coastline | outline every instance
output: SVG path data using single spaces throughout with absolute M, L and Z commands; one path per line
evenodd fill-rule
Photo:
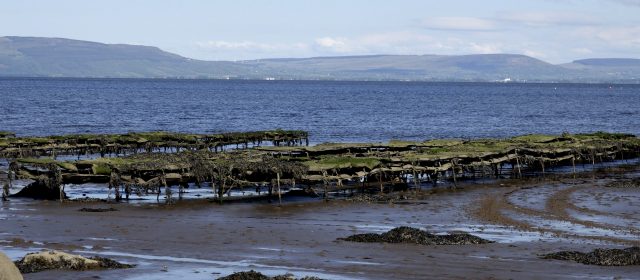
M 514 198 L 527 197 L 523 200 L 510 198 L 512 203 L 534 212 L 539 205 L 547 205 L 550 197 L 559 191 L 574 187 L 586 192 L 564 202 L 583 206 L 594 205 L 590 211 L 606 212 L 613 217 L 630 217 L 634 221 L 631 238 L 638 238 L 640 206 L 632 202 L 640 193 L 637 188 L 609 191 L 603 185 L 612 180 L 637 175 L 639 170 L 636 166 L 629 170 L 615 170 L 581 173 L 575 182 L 570 176 L 536 178 L 512 183 L 506 182 L 469 183 L 462 189 L 442 189 L 421 200 L 398 203 L 357 203 L 340 200 L 325 202 L 286 203 L 281 206 L 259 203 L 221 205 L 206 203 L 187 203 L 172 205 L 112 205 L 119 211 L 103 213 L 79 212 L 79 208 L 96 204 L 85 204 L 15 200 L 1 207 L 8 228 L 3 228 L 1 248 L 12 256 L 42 248 L 67 250 L 78 253 L 99 255 L 137 264 L 135 269 L 81 272 L 55 271 L 28 274 L 26 279 L 49 279 L 53 277 L 69 277 L 78 278 L 99 276 L 103 279 L 136 279 L 140 277 L 158 279 L 179 275 L 189 275 L 197 279 L 206 279 L 239 271 L 253 269 L 269 274 L 293 273 L 297 276 L 309 275 L 329 279 L 409 279 L 434 277 L 454 279 L 471 275 L 481 278 L 538 278 L 541 272 L 547 277 L 564 279 L 613 277 L 632 278 L 637 270 L 633 267 L 603 267 L 540 259 L 538 255 L 560 250 L 585 250 L 603 247 L 619 248 L 630 243 L 600 237 L 610 235 L 605 228 L 595 234 L 586 229 L 580 234 L 559 234 L 553 222 L 573 226 L 561 228 L 572 233 L 580 224 L 549 211 L 551 216 L 539 217 L 534 213 L 520 218 L 542 229 L 520 228 L 478 217 L 477 212 L 482 200 L 488 196 L 496 197 L 511 192 Z M 419 246 L 404 244 L 362 244 L 335 240 L 354 233 L 381 232 L 400 225 L 414 226 L 436 232 L 466 231 L 497 242 L 492 244 L 465 246 Z M 599 201 L 583 201 L 594 189 L 614 194 Z M 511 213 L 509 208 L 499 207 L 500 212 L 517 217 L 523 213 Z M 542 196 L 531 193 L 532 189 L 541 192 Z

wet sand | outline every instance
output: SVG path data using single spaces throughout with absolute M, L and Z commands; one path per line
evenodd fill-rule
M 213 279 L 233 272 L 253 269 L 271 275 L 290 272 L 297 276 L 317 276 L 327 279 L 458 279 L 462 278 L 527 279 L 600 279 L 605 278 L 634 279 L 640 271 L 640 267 L 601 267 L 563 261 L 539 259 L 539 255 L 562 250 L 588 251 L 599 247 L 620 248 L 638 244 L 640 233 L 640 189 L 620 189 L 603 187 L 615 175 L 587 174 L 577 180 L 566 178 L 540 178 L 524 181 L 468 182 L 459 190 L 440 190 L 419 201 L 404 201 L 393 204 L 359 203 L 342 201 L 292 202 L 280 207 L 271 204 L 257 203 L 219 205 L 203 201 L 180 203 L 173 205 L 139 204 L 72 203 L 47 202 L 16 199 L 0 205 L 0 249 L 14 259 L 41 248 L 60 249 L 88 256 L 99 255 L 138 265 L 134 269 L 83 272 L 55 271 L 26 274 L 25 279 L 168 279 L 179 277 L 190 279 Z M 461 230 L 497 242 L 491 244 L 454 246 L 425 246 L 405 244 L 378 244 L 335 241 L 352 234 L 385 231 L 398 226 L 412 226 L 439 233 Z M 111 212 L 79 212 L 82 207 L 118 209 Z M 632 170 L 627 176 L 637 176 L 637 170 Z

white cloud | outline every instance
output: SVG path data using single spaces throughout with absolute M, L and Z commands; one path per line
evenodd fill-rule
M 612 2 L 616 2 L 622 4 L 633 6 L 640 6 L 640 0 L 608 0 L 606 1 Z
M 341 54 L 415 54 L 426 47 L 435 42 L 432 38 L 418 33 L 406 31 L 399 32 L 377 33 L 363 35 L 350 38 L 341 37 L 337 38 L 331 37 L 323 37 L 315 40 L 316 50 L 328 54 L 334 53 Z
M 545 53 L 535 50 L 528 49 L 524 49 L 522 53 L 523 54 L 527 56 L 533 57 L 539 59 L 543 59 L 547 58 L 547 55 Z
M 537 27 L 544 27 L 564 25 L 573 25 L 577 26 L 584 25 L 593 25 L 598 23 L 598 20 L 592 16 L 568 11 L 560 12 L 552 11 L 554 12 L 502 12 L 497 18 L 497 20 L 506 21 L 506 22 L 524 24 L 522 25 Z
M 571 51 L 578 54 L 583 55 L 588 55 L 594 53 L 593 50 L 592 50 L 588 48 L 583 47 L 579 48 L 572 48 Z
M 486 19 L 473 17 L 431 17 L 423 20 L 420 25 L 425 28 L 429 29 L 444 30 L 473 31 L 489 31 L 497 29 L 497 25 L 494 21 Z
M 362 51 L 362 49 L 359 49 L 353 41 L 346 38 L 323 37 L 315 39 L 315 47 L 320 51 L 340 53 L 346 53 L 355 52 L 359 50 Z
M 331 48 L 342 47 L 345 45 L 344 39 L 337 39 L 329 37 L 322 37 L 324 38 L 319 38 L 315 40 L 316 44 L 317 44 L 323 47 Z
M 500 53 L 502 52 L 502 48 L 499 44 L 485 43 L 478 43 L 472 42 L 470 43 L 469 44 L 469 50 L 473 53 L 487 54 Z
M 598 27 L 587 27 L 578 29 L 576 33 L 578 36 L 585 40 L 597 40 L 599 41 L 615 47 L 633 48 L 637 51 L 640 47 L 640 26 L 600 26 Z
M 277 51 L 285 51 L 289 50 L 294 51 L 305 50 L 309 48 L 308 44 L 300 43 L 295 43 L 291 44 L 279 43 L 275 44 L 269 43 L 261 43 L 250 41 L 239 41 L 235 42 L 231 41 L 217 40 L 218 41 L 197 42 L 196 45 L 201 48 L 210 50 L 229 51 L 241 50 L 248 51 L 268 52 Z

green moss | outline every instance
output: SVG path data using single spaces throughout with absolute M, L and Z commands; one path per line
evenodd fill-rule
M 434 140 L 430 140 L 422 143 L 422 146 L 427 147 L 445 147 L 456 146 L 462 144 L 463 142 L 462 140 L 448 139 L 436 139 Z
M 394 139 L 393 139 L 389 142 L 389 146 L 392 147 L 405 147 L 416 146 L 420 143 L 413 141 L 406 141 Z
M 424 150 L 425 153 L 434 155 L 438 154 L 442 154 L 447 153 L 452 151 L 448 148 L 429 148 Z
M 346 157 L 332 156 L 330 157 L 325 157 L 319 160 L 315 161 L 309 161 L 305 163 L 310 169 L 319 170 L 338 169 L 343 168 L 365 168 L 372 169 L 376 167 L 381 164 L 380 159 L 374 158 L 364 158 Z
M 110 175 L 111 173 L 111 168 L 109 165 L 105 164 L 93 164 L 92 167 L 92 173 L 95 175 Z
M 535 134 L 531 134 L 527 135 L 519 136 L 511 138 L 511 140 L 519 142 L 534 143 L 546 143 L 554 141 L 558 139 L 560 137 L 551 135 Z
M 59 162 L 51 158 L 20 158 L 22 159 L 17 159 L 17 162 L 24 164 L 47 165 L 46 164 L 58 163 Z
M 600 131 L 597 132 L 584 134 L 576 134 L 575 137 L 582 140 L 587 139 L 594 139 L 613 140 L 619 140 L 624 139 L 635 138 L 635 135 L 631 134 L 623 133 L 612 133 Z
M 2 138 L 15 137 L 15 134 L 11 132 L 7 131 L 0 131 L 0 138 Z
M 33 137 L 35 138 L 28 138 L 28 143 L 39 144 L 48 144 L 54 141 L 51 140 L 53 139 L 47 138 Z
M 62 168 L 69 171 L 76 172 L 78 171 L 77 167 L 72 163 L 66 162 L 60 162 L 56 163 Z
M 43 166 L 44 167 L 51 164 L 55 164 L 59 166 L 61 168 L 65 170 L 76 172 L 78 170 L 76 166 L 72 163 L 64 161 L 58 161 L 51 158 L 23 158 L 16 161 L 19 162 L 19 163 L 29 165 Z

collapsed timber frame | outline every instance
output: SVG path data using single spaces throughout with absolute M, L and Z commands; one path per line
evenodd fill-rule
M 575 173 L 575 165 L 636 158 L 640 151 L 640 140 L 633 135 L 600 132 L 588 134 L 538 135 L 527 135 L 504 139 L 450 140 L 434 140 L 422 142 L 394 141 L 387 143 L 330 143 L 308 146 L 308 133 L 301 131 L 271 131 L 202 135 L 159 132 L 91 136 L 85 135 L 16 138 L 8 133 L 0 139 L 0 157 L 9 158 L 12 162 L 9 173 L 24 178 L 44 181 L 46 186 L 54 187 L 66 184 L 103 183 L 115 191 L 116 200 L 128 199 L 130 195 L 153 192 L 159 196 L 163 188 L 170 201 L 173 186 L 177 187 L 180 198 L 184 188 L 208 186 L 219 201 L 227 200 L 232 190 L 265 186 L 267 197 L 280 197 L 282 185 L 287 189 L 301 187 L 312 193 L 326 193 L 338 190 L 355 189 L 383 191 L 394 188 L 419 188 L 425 183 L 434 185 L 446 178 L 455 185 L 460 179 L 508 176 L 517 179 L 533 172 L 543 176 L 548 168 L 559 165 L 572 166 Z M 94 155 L 85 159 L 71 160 L 56 160 L 61 155 L 75 156 Z M 235 144 L 235 149 L 223 147 Z M 261 145 L 267 141 L 272 145 Z

